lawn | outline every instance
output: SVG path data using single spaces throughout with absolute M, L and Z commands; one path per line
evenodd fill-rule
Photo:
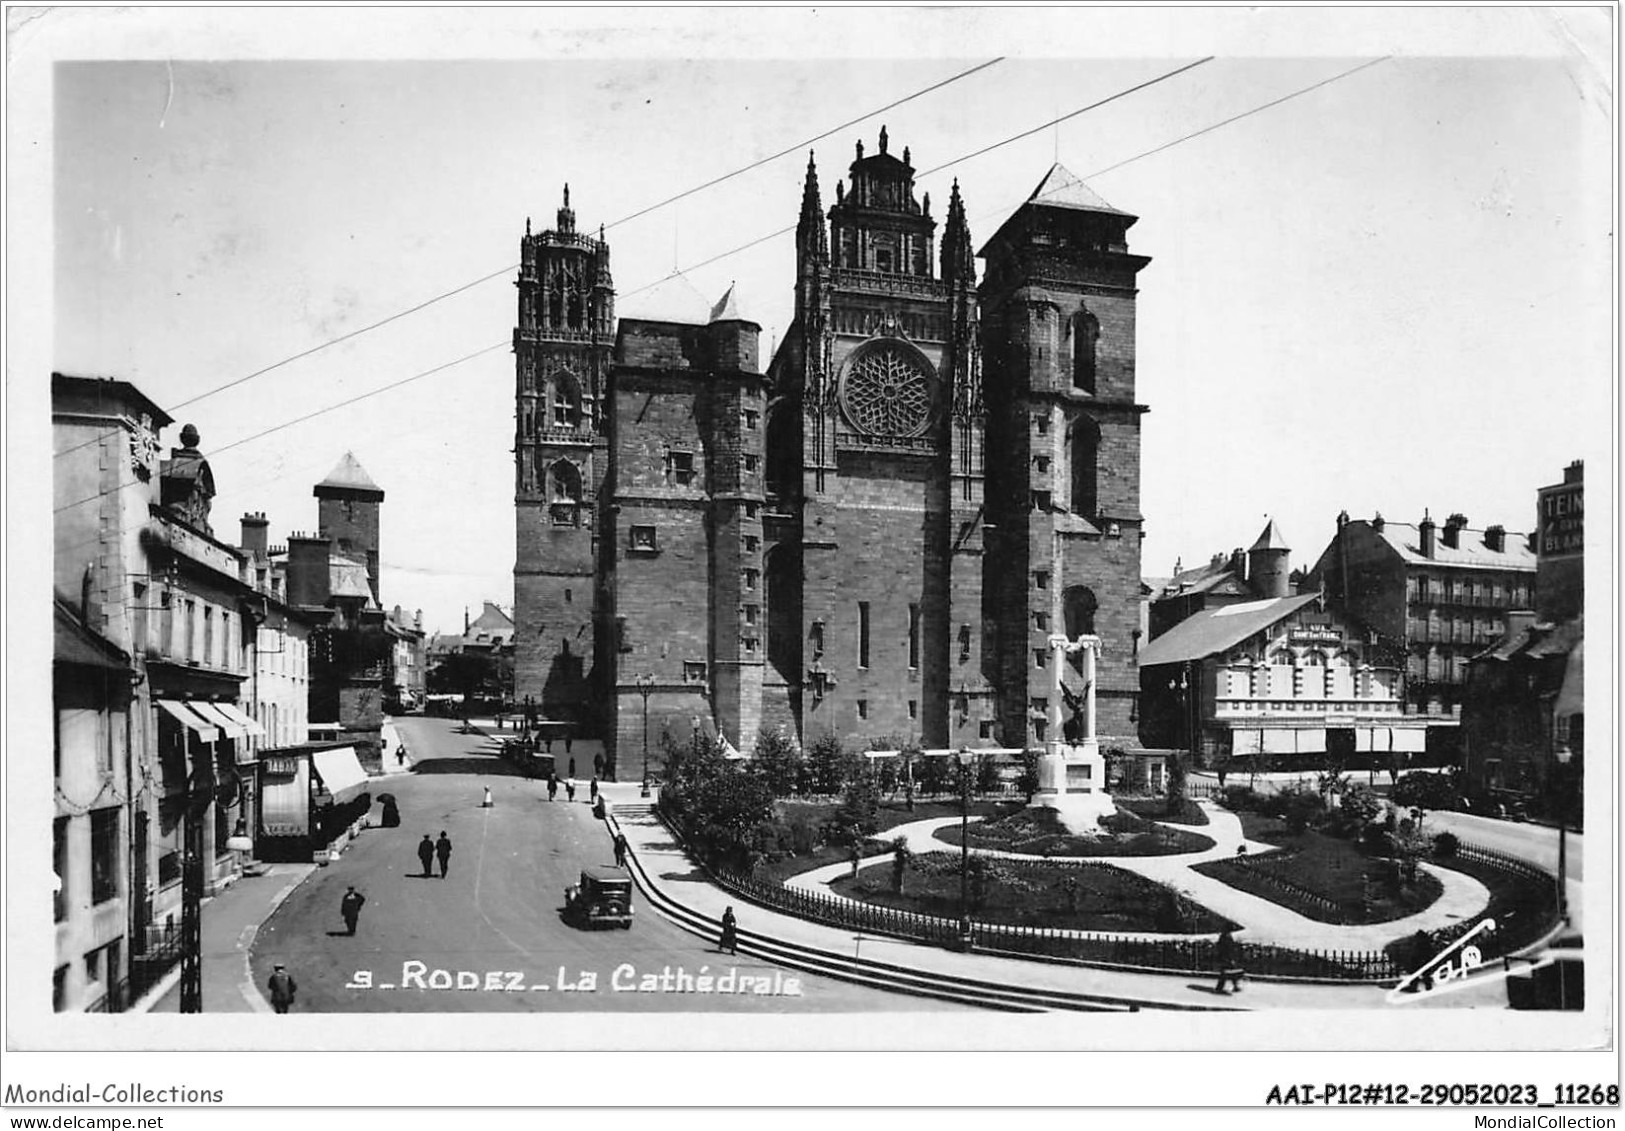
M 1207 813 L 1192 798 L 1181 798 L 1175 812 L 1170 815 L 1167 811 L 1168 806 L 1166 798 L 1135 798 L 1116 801 L 1118 808 L 1162 823 L 1196 826 L 1204 826 L 1210 823 Z
M 971 824 L 969 832 L 972 847 L 1041 856 L 1083 858 L 1171 855 L 1204 851 L 1215 846 L 1211 838 L 1176 827 L 1158 824 L 1122 810 L 1103 822 L 1110 835 L 1095 838 L 1075 835 L 1066 828 L 1054 811 L 1046 808 L 1023 808 L 1009 815 Z M 935 831 L 935 838 L 958 847 L 961 835 L 959 826 L 946 826 Z
M 1235 925 L 1177 894 L 1171 889 L 1127 871 L 1103 864 L 1071 865 L 980 858 L 980 879 L 973 873 L 971 914 L 977 921 L 1017 926 L 1117 932 L 1210 933 Z M 858 901 L 949 919 L 960 915 L 960 858 L 954 853 L 926 853 L 912 859 L 901 895 L 894 890 L 893 868 L 872 864 L 855 879 L 844 877 L 830 885 L 837 894 Z
M 1554 887 L 1534 879 L 1455 856 L 1429 858 L 1434 865 L 1460 872 L 1477 880 L 1488 889 L 1491 898 L 1487 908 L 1472 920 L 1432 935 L 1424 948 L 1425 957 L 1430 957 L 1463 929 L 1482 918 L 1495 919 L 1496 931 L 1478 936 L 1473 942 L 1488 956 L 1507 954 L 1533 943 L 1557 920 Z M 1388 948 L 1402 965 L 1408 965 L 1417 957 L 1409 951 L 1414 935 L 1391 943 Z
M 1310 830 L 1293 837 L 1279 821 L 1244 813 L 1241 818 L 1246 837 L 1280 845 L 1281 850 L 1194 865 L 1194 870 L 1317 921 L 1340 924 L 1375 924 L 1402 918 L 1430 907 L 1444 892 L 1439 880 L 1419 870 L 1415 883 L 1401 886 L 1392 880 L 1392 866 L 1388 861 L 1363 854 L 1352 842 Z
M 888 830 L 910 822 L 960 814 L 959 802 L 929 802 L 917 801 L 913 811 L 908 810 L 905 802 L 883 802 L 879 811 L 879 828 L 861 843 L 861 852 L 866 857 L 889 851 L 886 841 Z M 792 876 L 834 863 L 844 863 L 850 860 L 850 846 L 819 844 L 804 851 L 769 858 L 761 863 L 753 874 L 757 878 L 777 884 Z M 778 822 L 790 827 L 801 825 L 815 831 L 834 817 L 840 807 L 838 803 L 782 801 L 777 803 Z M 1021 807 L 1017 802 L 974 801 L 969 808 L 973 819 L 1003 816 Z

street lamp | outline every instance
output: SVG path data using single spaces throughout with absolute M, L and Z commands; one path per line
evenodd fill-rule
M 972 949 L 972 932 L 969 911 L 969 895 L 968 891 L 969 861 L 968 817 L 971 781 L 970 772 L 975 756 L 967 747 L 961 747 L 957 754 L 962 815 L 961 830 L 961 844 L 962 848 L 960 905 L 961 911 L 959 930 L 959 949 L 967 952 Z
M 1557 801 L 1560 835 L 1558 861 L 1558 907 L 1562 921 L 1566 927 L 1570 922 L 1566 888 L 1566 847 L 1567 813 L 1566 795 L 1567 791 L 1567 768 L 1574 754 L 1566 742 L 1555 748 L 1554 756 L 1560 768 L 1560 776 L 1563 780 L 1560 784 Z
M 648 757 L 648 703 L 654 684 L 654 680 L 652 674 L 644 674 L 636 677 L 636 684 L 643 700 L 643 770 L 640 797 L 646 799 L 650 796 Z

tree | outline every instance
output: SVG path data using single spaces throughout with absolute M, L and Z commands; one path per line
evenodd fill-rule
M 759 730 L 750 767 L 761 777 L 775 797 L 787 796 L 795 790 L 804 759 L 794 739 L 782 726 L 775 728 L 764 726 Z
M 1169 755 L 1166 787 L 1167 795 L 1165 813 L 1170 816 L 1178 814 L 1184 802 L 1188 778 L 1188 770 L 1185 758 L 1176 753 Z
M 996 759 L 990 755 L 983 755 L 978 758 L 976 765 L 976 773 L 975 788 L 978 793 L 985 794 L 994 793 L 999 790 L 1000 781 Z
M 1249 756 L 1249 789 L 1256 789 L 1256 779 L 1259 774 L 1272 772 L 1275 766 L 1275 760 L 1273 756 L 1261 750 Z
M 898 770 L 896 758 L 877 759 L 876 773 L 878 787 L 883 795 L 890 796 L 898 788 Z
M 879 827 L 879 790 L 877 773 L 870 765 L 864 765 L 850 778 L 845 787 L 842 804 L 836 812 L 835 819 L 841 828 L 852 831 L 855 840 L 873 834 Z
M 1210 757 L 1209 766 L 1216 774 L 1220 790 L 1224 789 L 1227 775 L 1230 769 L 1232 761 L 1232 754 L 1228 748 L 1220 748 Z
M 890 847 L 893 854 L 893 886 L 896 894 L 904 894 L 905 888 L 905 876 L 913 855 L 905 838 L 899 836 L 890 843 Z
M 1345 788 L 1340 798 L 1340 809 L 1358 830 L 1377 819 L 1384 809 L 1381 800 L 1369 787 L 1362 784 L 1353 784 Z
M 942 756 L 920 758 L 920 787 L 923 794 L 938 795 L 945 791 L 949 784 L 948 763 L 950 759 Z
M 1017 780 L 1017 787 L 1025 794 L 1026 802 L 1030 805 L 1039 785 L 1039 751 L 1029 748 L 1023 750 L 1021 756 L 1022 768 Z
M 814 791 L 825 794 L 835 794 L 840 792 L 845 780 L 848 762 L 845 750 L 839 738 L 831 731 L 826 730 L 813 743 L 807 752 L 807 760 Z

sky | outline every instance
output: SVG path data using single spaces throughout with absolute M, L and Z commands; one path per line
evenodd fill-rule
M 1015 19 L 912 37 L 868 34 L 845 54 L 817 45 L 860 14 L 831 10 L 796 58 L 774 43 L 711 41 L 696 13 L 605 57 L 608 20 L 537 31 L 523 57 L 434 59 L 457 41 L 339 62 L 249 51 L 217 28 L 210 52 L 110 48 L 113 58 L 56 63 L 49 134 L 54 218 L 50 368 L 130 380 L 181 423 L 195 423 L 216 476 L 215 534 L 235 543 L 242 512 L 265 511 L 274 544 L 316 525 L 312 487 L 350 450 L 383 489 L 382 603 L 423 610 L 427 629 L 457 631 L 484 599 L 511 603 L 514 265 L 526 222 L 550 228 L 566 181 L 581 229 L 606 225 L 621 315 L 663 313 L 646 287 L 716 298 L 734 284 L 743 313 L 762 324 L 764 355 L 790 322 L 794 250 L 788 233 L 727 254 L 795 223 L 809 148 L 815 153 L 827 208 L 860 139 L 872 153 L 881 124 L 922 175 L 939 220 L 957 177 L 979 247 L 1058 160 L 1117 208 L 1139 216 L 1129 247 L 1153 261 L 1139 276 L 1137 396 L 1143 404 L 1143 573 L 1154 578 L 1251 542 L 1272 514 L 1304 567 L 1329 542 L 1338 511 L 1415 523 L 1425 511 L 1528 530 L 1536 492 L 1578 457 L 1606 470 L 1611 426 L 1611 148 L 1606 27 L 1592 13 L 1498 9 L 1411 25 L 1405 12 L 1366 11 L 1345 27 L 1215 9 L 1206 38 L 1118 11 L 1052 27 L 1037 58 Z M 637 212 L 788 148 L 790 153 L 632 220 Z M 870 118 L 865 115 L 997 58 L 996 63 Z M 1121 94 L 1056 126 L 1044 122 Z M 1109 17 L 1124 35 L 1090 34 Z M 451 298 L 401 313 L 488 275 Z

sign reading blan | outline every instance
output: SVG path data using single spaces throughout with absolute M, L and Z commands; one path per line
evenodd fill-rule
M 1538 507 L 1539 525 L 1537 543 L 1538 556 L 1542 558 L 1559 557 L 1583 553 L 1583 484 L 1573 483 L 1542 489 L 1539 494 Z
M 433 968 L 423 961 L 406 960 L 396 981 L 382 981 L 370 970 L 357 970 L 343 987 L 352 990 L 507 993 L 539 992 L 594 993 L 607 989 L 611 993 L 658 993 L 803 997 L 801 978 L 781 972 L 754 974 L 731 966 L 714 971 L 708 964 L 695 970 L 667 965 L 657 970 L 640 970 L 630 963 L 618 964 L 604 979 L 594 969 L 571 972 L 561 965 L 552 980 L 531 979 L 524 971 L 480 971 Z

